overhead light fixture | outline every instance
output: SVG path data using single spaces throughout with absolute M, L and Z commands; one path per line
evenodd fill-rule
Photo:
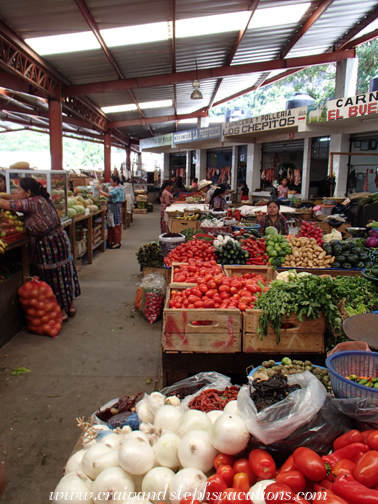
M 203 98 L 203 96 L 200 90 L 199 91 L 200 83 L 200 82 L 197 77 L 193 82 L 192 85 L 194 89 L 190 97 L 191 99 L 195 100 L 199 99 L 202 100 Z M 198 76 L 198 71 L 197 60 L 196 62 L 196 70 Z

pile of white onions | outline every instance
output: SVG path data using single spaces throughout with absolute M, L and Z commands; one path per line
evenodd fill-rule
M 93 441 L 85 442 L 83 449 L 74 454 L 68 461 L 65 470 L 65 474 L 56 488 L 52 499 L 53 503 L 92 503 L 98 500 L 111 500 L 126 504 L 134 497 L 134 504 L 136 492 L 144 492 L 136 497 L 139 504 L 149 504 L 159 502 L 170 504 L 179 504 L 184 493 L 203 492 L 207 478 L 213 467 L 213 461 L 219 452 L 231 455 L 241 452 L 247 446 L 249 434 L 237 408 L 236 401 L 229 405 L 225 412 L 213 411 L 207 414 L 197 410 L 180 411 L 178 398 L 167 398 L 157 392 L 152 394 L 138 404 L 137 409 L 141 430 L 129 432 L 128 428 L 111 431 L 105 426 L 98 426 L 103 432 Z

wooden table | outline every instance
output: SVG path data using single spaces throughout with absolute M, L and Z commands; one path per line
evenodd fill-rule
M 76 224 L 79 222 L 87 221 L 87 227 L 88 231 L 87 238 L 87 246 L 88 264 L 92 264 L 93 260 L 93 251 L 99 248 L 101 252 L 105 252 L 105 219 L 106 209 L 104 208 L 88 215 L 80 215 L 72 217 L 72 223 L 69 227 L 69 235 L 71 243 L 74 260 L 76 261 L 77 257 L 76 250 L 76 232 L 75 234 Z M 94 244 L 92 244 L 93 230 L 93 217 L 98 216 L 101 215 L 101 240 Z
M 22 271 L 22 279 L 24 284 L 30 275 L 29 249 L 29 245 L 30 241 L 29 234 L 19 240 L 9 243 L 6 249 L 5 248 L 6 253 L 12 250 L 20 248 L 20 252 Z

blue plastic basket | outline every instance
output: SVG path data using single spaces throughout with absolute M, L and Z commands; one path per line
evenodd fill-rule
M 374 352 L 356 351 L 337 352 L 326 359 L 326 365 L 330 374 L 330 378 L 335 397 L 340 398 L 355 398 L 368 399 L 368 405 L 378 406 L 378 389 L 367 387 L 354 382 L 345 377 L 353 374 L 357 376 L 371 376 L 375 377 L 378 369 L 378 353 Z

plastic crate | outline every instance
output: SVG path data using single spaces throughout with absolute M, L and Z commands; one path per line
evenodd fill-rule
M 329 371 L 331 382 L 335 397 L 340 398 L 359 398 L 368 400 L 368 405 L 378 406 L 378 389 L 367 387 L 354 382 L 345 377 L 354 374 L 357 376 L 371 376 L 375 377 L 378 369 L 378 353 L 374 352 L 356 351 L 347 351 L 343 352 L 339 352 L 326 358 L 326 365 Z

